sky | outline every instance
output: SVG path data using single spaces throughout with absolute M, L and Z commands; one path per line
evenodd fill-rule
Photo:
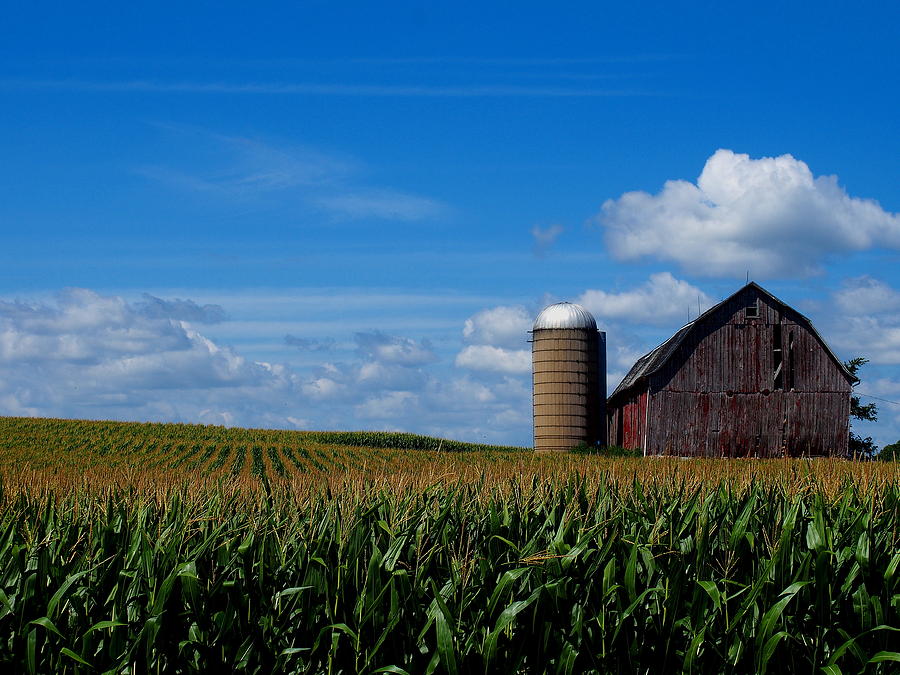
M 190 422 L 276 428 L 402 430 L 487 443 L 531 444 L 530 355 L 527 330 L 543 305 L 562 300 L 584 303 L 607 333 L 611 389 L 639 356 L 751 279 L 808 316 L 840 358 L 867 357 L 857 391 L 879 407 L 879 420 L 854 426 L 881 445 L 900 440 L 900 64 L 897 3 L 528 3 L 19 3 L 5 8 L 0 43 L 0 415 Z

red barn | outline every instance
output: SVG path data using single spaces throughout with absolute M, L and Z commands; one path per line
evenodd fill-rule
M 807 318 L 752 282 L 698 317 L 652 351 L 638 360 L 608 400 L 609 443 L 644 450 L 645 454 L 720 457 L 761 457 L 846 455 L 848 444 L 850 393 L 856 379 L 823 341 Z

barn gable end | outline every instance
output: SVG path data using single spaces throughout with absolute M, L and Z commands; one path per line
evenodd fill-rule
M 632 447 L 641 447 L 651 454 L 738 456 L 832 455 L 846 453 L 850 389 L 854 379 L 820 337 L 807 318 L 752 282 L 678 331 L 675 335 L 637 362 L 609 400 L 610 441 Z

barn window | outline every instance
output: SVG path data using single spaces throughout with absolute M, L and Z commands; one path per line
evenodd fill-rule
M 754 299 L 751 304 L 747 305 L 745 313 L 746 318 L 759 318 L 759 311 L 758 300 Z
M 773 389 L 780 390 L 784 388 L 783 350 L 782 347 L 782 327 L 780 323 L 773 325 L 773 366 L 774 370 L 773 379 Z

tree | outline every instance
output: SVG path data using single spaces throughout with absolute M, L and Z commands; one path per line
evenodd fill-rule
M 851 456 L 856 457 L 871 458 L 877 453 L 878 449 L 871 437 L 862 438 L 851 430 L 849 436 L 849 446 L 848 451 Z M 850 418 L 862 421 L 877 421 L 877 407 L 876 403 L 862 404 L 858 395 L 851 395 L 850 410 Z M 848 371 L 855 377 L 862 366 L 870 361 L 866 358 L 857 356 L 844 364 Z
M 900 439 L 897 442 L 887 445 L 877 454 L 875 458 L 882 461 L 900 461 Z

